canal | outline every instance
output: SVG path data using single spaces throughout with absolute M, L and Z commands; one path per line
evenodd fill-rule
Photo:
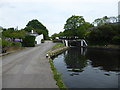
M 120 66 L 119 58 L 120 54 L 119 51 L 115 50 L 110 50 L 87 48 L 83 48 L 73 47 L 59 55 L 54 58 L 53 59 L 54 64 L 58 72 L 62 74 L 62 79 L 67 88 L 73 88 L 118 88 L 119 85 L 117 84 L 120 84 L 118 80 L 119 80 L 118 77 L 120 74 L 119 70 L 120 70 L 119 64 Z

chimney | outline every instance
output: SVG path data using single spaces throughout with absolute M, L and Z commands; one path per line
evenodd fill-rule
M 31 31 L 32 35 L 34 33 L 32 29 Z

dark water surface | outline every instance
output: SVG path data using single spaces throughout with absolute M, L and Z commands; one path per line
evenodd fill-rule
M 120 67 L 119 68 L 120 63 L 119 60 L 120 55 L 119 51 L 111 50 L 101 50 L 97 49 L 77 48 L 70 48 L 70 49 L 64 52 L 53 59 L 54 64 L 57 70 L 62 74 L 62 78 L 65 85 L 69 88 L 118 88 L 118 86 L 120 83 L 117 81 L 119 80 L 118 75 L 120 75 L 120 71 L 119 73 Z

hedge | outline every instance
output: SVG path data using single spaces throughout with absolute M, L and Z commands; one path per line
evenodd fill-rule
M 34 47 L 35 45 L 35 36 L 28 35 L 24 37 L 26 38 L 23 39 L 22 45 L 25 47 Z

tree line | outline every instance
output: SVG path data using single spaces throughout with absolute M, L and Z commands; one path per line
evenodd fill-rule
M 55 37 L 63 36 L 72 37 L 76 36 L 80 38 L 81 39 L 85 39 L 88 43 L 90 45 L 104 45 L 115 44 L 120 45 L 120 23 L 118 23 L 118 17 L 109 17 L 105 16 L 101 18 L 95 19 L 93 23 L 86 22 L 84 18 L 82 17 L 84 16 L 76 16 L 74 15 L 72 16 L 66 20 L 66 22 L 64 26 L 64 31 L 59 33 L 56 33 L 51 36 L 52 39 L 55 39 Z

